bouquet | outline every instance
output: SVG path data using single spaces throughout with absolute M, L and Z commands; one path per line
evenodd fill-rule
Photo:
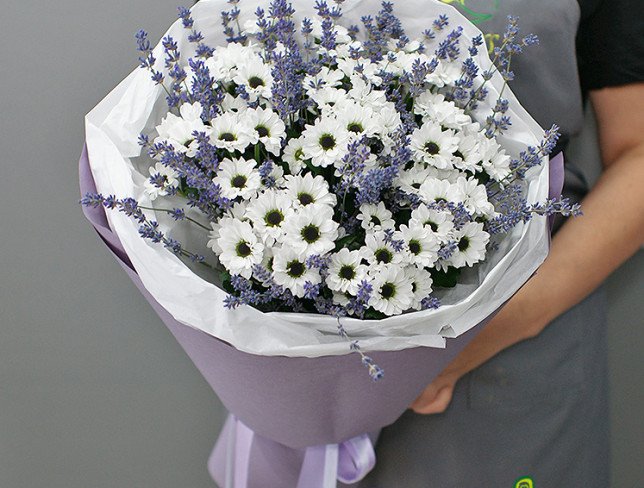
M 201 0 L 192 10 L 180 8 L 178 21 L 154 49 L 143 31 L 136 34 L 141 66 L 87 117 L 87 157 L 81 161 L 87 214 L 148 299 L 153 304 L 232 413 L 210 465 L 219 481 L 234 471 L 250 487 L 254 475 L 262 486 L 318 486 L 314 467 L 333 465 L 340 480 L 358 480 L 374 465 L 369 434 L 394 421 L 422 389 L 534 272 L 547 254 L 549 231 L 545 220 L 533 216 L 579 214 L 579 207 L 554 197 L 547 157 L 557 145 L 557 127 L 542 131 L 510 93 L 511 58 L 538 41 L 534 35 L 521 37 L 514 18 L 491 62 L 483 48 L 483 36 L 452 8 L 437 2 L 425 2 L 425 19 L 396 17 L 393 4 L 384 1 L 378 14 L 356 17 L 355 8 L 321 1 L 295 9 L 287 2 Z M 282 471 L 272 485 L 253 463 L 252 444 L 266 452 L 282 452 Z M 373 379 L 383 379 L 378 387 L 361 385 L 346 358 L 356 351 Z M 258 385 L 277 371 L 287 380 L 258 390 Z M 256 409 L 270 398 L 283 400 L 260 414 Z M 343 456 L 353 461 L 349 475 L 342 475 Z M 322 407 L 341 414 L 319 416 Z M 415 1 L 404 5 L 412 13 Z M 227 446 L 236 437 L 238 448 Z

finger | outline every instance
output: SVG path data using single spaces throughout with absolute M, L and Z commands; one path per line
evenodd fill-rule
M 420 401 L 414 402 L 411 408 L 415 413 L 428 415 L 433 414 L 443 413 L 447 408 L 451 402 L 453 391 L 453 387 L 449 386 L 444 386 L 432 400 Z

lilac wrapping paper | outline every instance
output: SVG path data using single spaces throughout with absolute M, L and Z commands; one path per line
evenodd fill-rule
M 355 354 L 314 358 L 258 356 L 238 351 L 228 344 L 208 334 L 177 322 L 144 288 L 116 236 L 109 227 L 103 208 L 84 208 L 84 213 L 118 261 L 178 341 L 227 409 L 255 433 L 250 446 L 246 487 L 284 488 L 297 486 L 306 447 L 340 443 L 365 433 L 377 433 L 382 427 L 392 424 L 407 408 L 420 393 L 482 329 L 489 318 L 457 338 L 448 340 L 446 348 L 418 348 L 373 354 L 375 360 L 385 371 L 384 379 L 373 383 Z M 224 487 L 226 446 L 232 429 L 226 427 L 209 463 L 210 472 L 220 485 Z M 85 147 L 80 160 L 79 169 L 81 194 L 96 191 Z M 550 162 L 551 196 L 560 194 L 563 183 L 563 158 L 559 156 Z

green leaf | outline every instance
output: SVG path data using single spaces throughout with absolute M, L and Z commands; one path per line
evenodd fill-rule
M 379 320 L 383 319 L 387 317 L 384 313 L 377 311 L 372 308 L 370 308 L 365 311 L 365 319 L 372 320 Z
M 431 273 L 433 281 L 433 285 L 436 287 L 451 288 L 455 287 L 461 274 L 461 270 L 453 267 L 449 267 L 446 271 L 437 270 L 432 268 Z

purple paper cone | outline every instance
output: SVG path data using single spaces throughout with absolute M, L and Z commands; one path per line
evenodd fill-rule
M 361 434 L 375 432 L 397 420 L 420 393 L 481 330 L 489 318 L 456 339 L 448 339 L 446 349 L 422 347 L 393 352 L 373 352 L 374 359 L 385 371 L 385 377 L 376 383 L 371 380 L 356 354 L 315 358 L 258 356 L 239 351 L 230 345 L 208 334 L 177 322 L 146 290 L 134 270 L 117 237 L 110 229 L 103 208 L 84 208 L 85 214 L 105 243 L 178 341 L 228 410 L 255 432 L 249 460 L 249 487 L 295 487 L 306 447 L 340 443 Z M 80 193 L 97 192 L 85 148 L 80 161 Z M 223 485 L 226 450 L 224 446 L 229 432 L 224 430 L 218 455 L 213 456 L 210 463 L 211 474 Z

